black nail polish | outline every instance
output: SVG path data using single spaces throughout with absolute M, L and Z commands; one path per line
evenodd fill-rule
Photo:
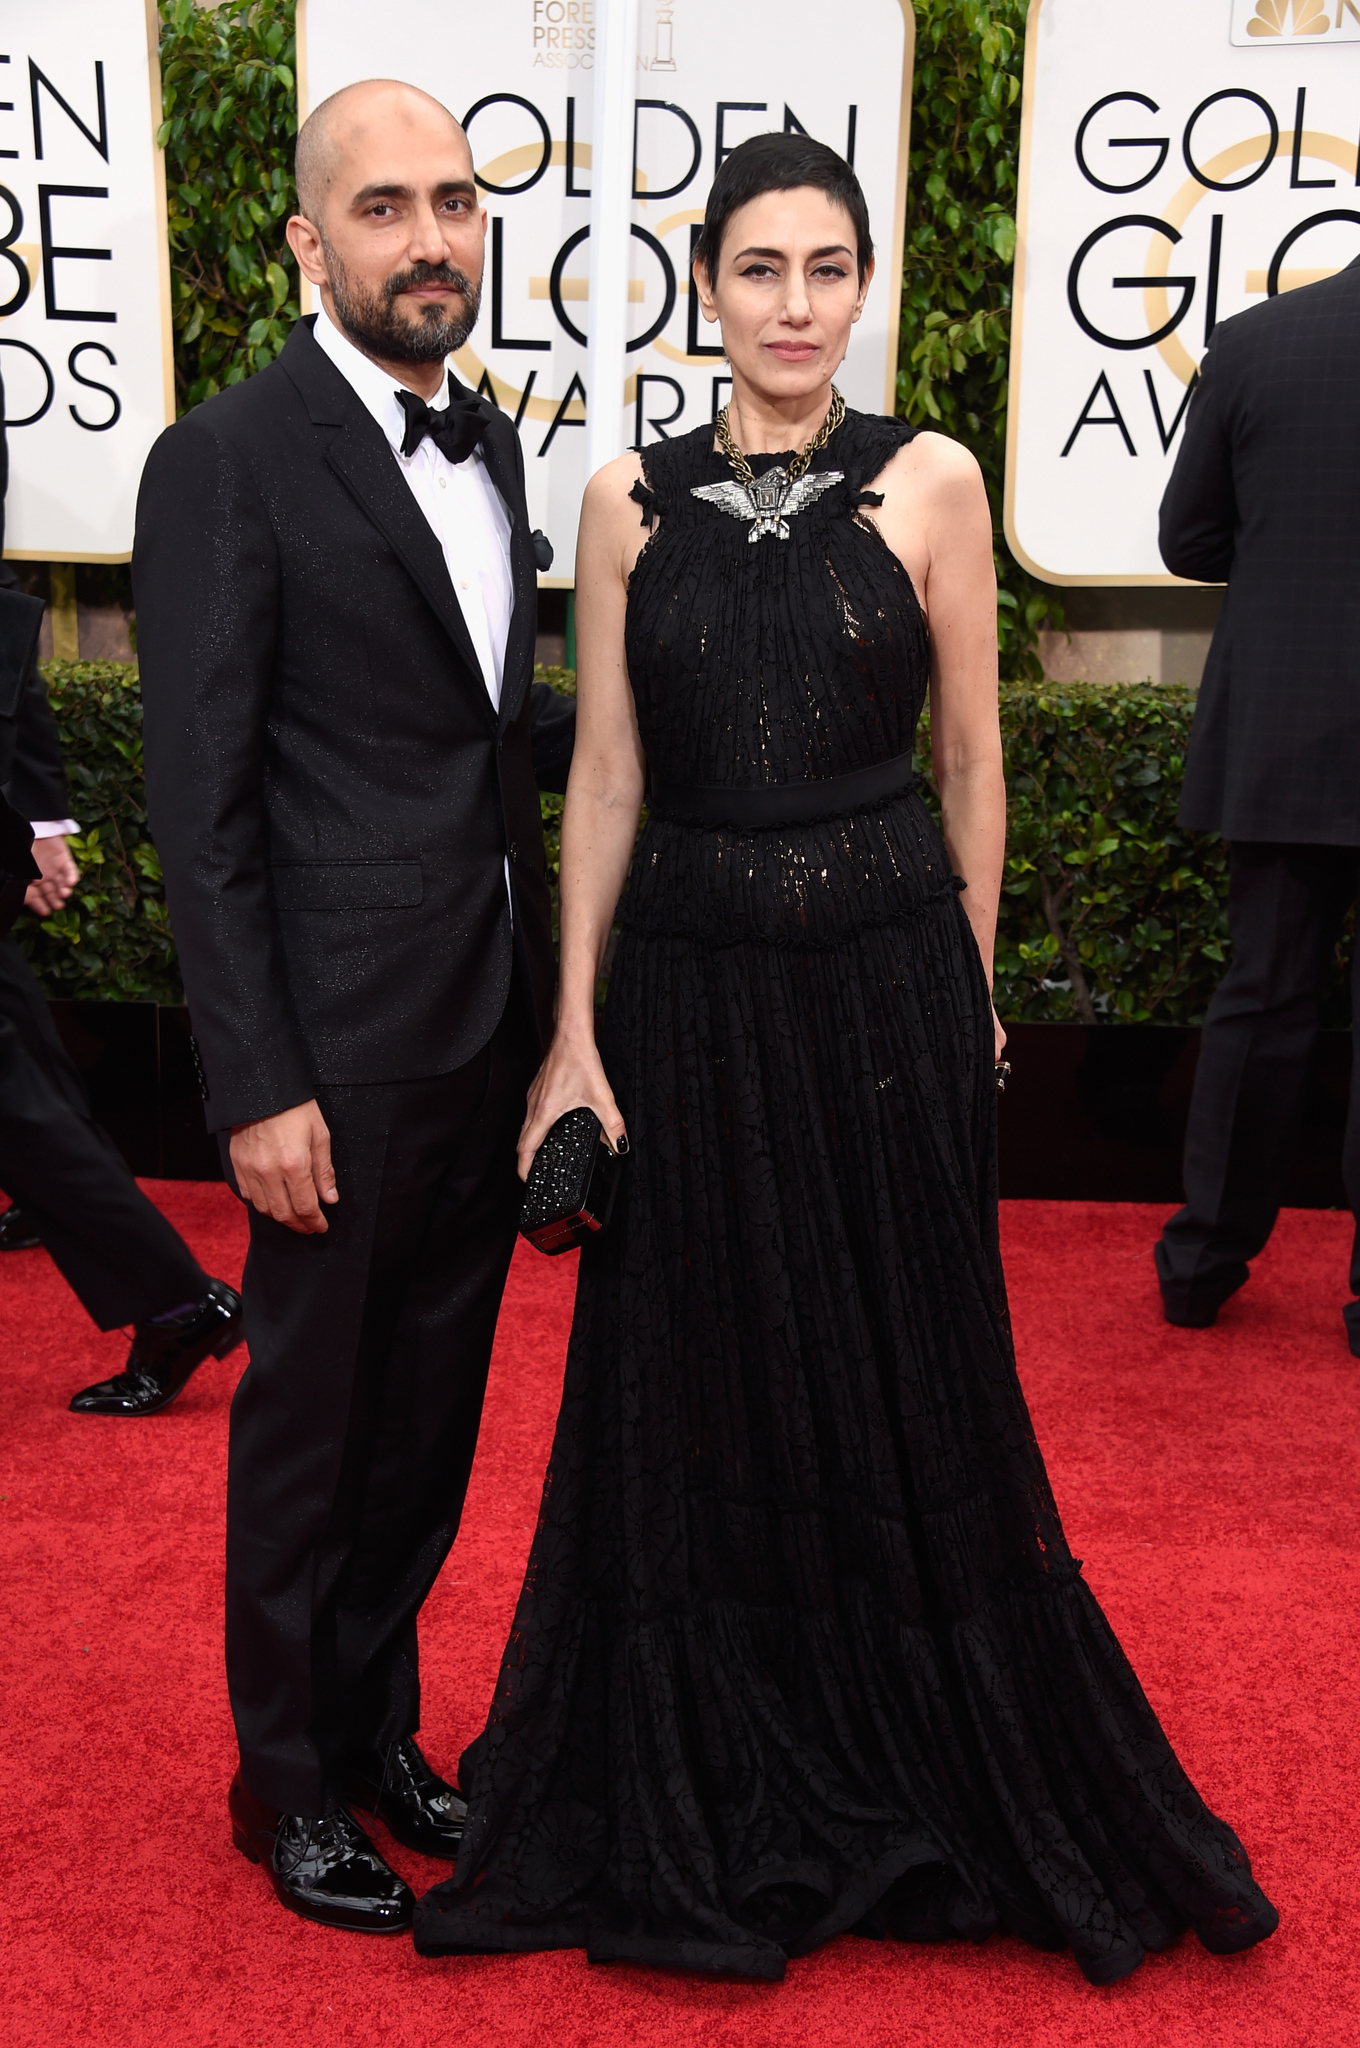
M 627 1154 L 629 1150 L 629 1142 L 625 1133 L 618 1138 L 615 1145 L 616 1156 L 623 1156 Z

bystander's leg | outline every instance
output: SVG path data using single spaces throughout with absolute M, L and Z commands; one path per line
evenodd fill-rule
M 1329 846 L 1235 843 L 1230 850 L 1229 922 L 1233 956 L 1205 1020 L 1188 1124 L 1184 1160 L 1185 1206 L 1169 1220 L 1155 1254 L 1167 1320 L 1193 1328 L 1210 1326 L 1223 1302 L 1248 1278 L 1248 1264 L 1269 1238 L 1281 1202 L 1317 1035 L 1335 937 L 1355 889 L 1356 850 Z
M 72 1098 L 53 1062 L 40 1063 L 13 1022 L 0 1013 L 0 1186 L 23 1207 L 24 1214 L 97 1325 L 104 1331 L 145 1321 L 204 1297 L 209 1280 L 181 1237 L 139 1188 L 108 1136 Z
M 1343 1311 L 1352 1353 L 1360 1357 L 1360 942 L 1353 951 L 1351 975 L 1352 1039 L 1352 1074 L 1343 1159 L 1343 1170 L 1347 1196 L 1357 1223 L 1351 1258 L 1349 1281 L 1352 1300 Z M 1360 899 L 1360 848 L 1351 851 L 1353 896 Z
M 77 1413 L 128 1418 L 153 1415 L 173 1401 L 205 1356 L 223 1357 L 241 1340 L 240 1299 L 233 1288 L 205 1274 L 189 1247 L 140 1188 L 108 1136 L 94 1119 L 82 1080 L 60 1043 L 40 988 L 12 940 L 0 940 L 0 1184 L 13 1199 L 22 1224 L 11 1240 L 36 1237 L 101 1330 L 133 1325 L 133 1341 L 122 1372 L 77 1393 L 69 1404 Z

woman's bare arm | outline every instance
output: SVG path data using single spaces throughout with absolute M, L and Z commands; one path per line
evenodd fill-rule
M 532 1087 L 519 1147 L 519 1168 L 523 1178 L 548 1127 L 569 1108 L 587 1105 L 597 1112 L 612 1145 L 626 1132 L 595 1047 L 594 992 L 609 934 L 633 850 L 645 783 L 645 765 L 623 647 L 627 581 L 641 541 L 637 507 L 627 496 L 640 471 L 636 456 L 626 455 L 599 472 L 587 487 L 583 502 L 576 561 L 576 621 L 578 681 L 576 741 L 564 804 L 561 838 L 561 960 L 556 1032 L 547 1057 Z
M 996 596 L 991 517 L 981 473 L 974 458 L 956 442 L 927 432 L 898 452 L 883 474 L 884 505 L 876 520 L 888 544 L 909 569 L 927 615 L 931 641 L 930 703 L 933 765 L 941 801 L 943 836 L 954 867 L 967 883 L 963 901 L 989 982 L 992 978 L 996 924 L 1004 857 L 1006 805 L 997 698 Z M 1006 1036 L 997 1023 L 997 1054 Z

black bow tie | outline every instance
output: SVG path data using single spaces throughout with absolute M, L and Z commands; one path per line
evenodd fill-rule
M 407 425 L 400 452 L 406 458 L 414 454 L 427 434 L 449 462 L 456 464 L 462 462 L 477 448 L 486 431 L 488 419 L 477 398 L 471 394 L 452 394 L 448 407 L 441 411 L 432 408 L 414 392 L 402 388 L 394 393 L 406 417 Z

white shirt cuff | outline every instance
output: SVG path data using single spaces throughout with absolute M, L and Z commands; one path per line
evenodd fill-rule
M 29 821 L 35 840 L 53 837 L 78 834 L 80 829 L 78 823 L 70 818 L 56 821 L 45 820 Z

